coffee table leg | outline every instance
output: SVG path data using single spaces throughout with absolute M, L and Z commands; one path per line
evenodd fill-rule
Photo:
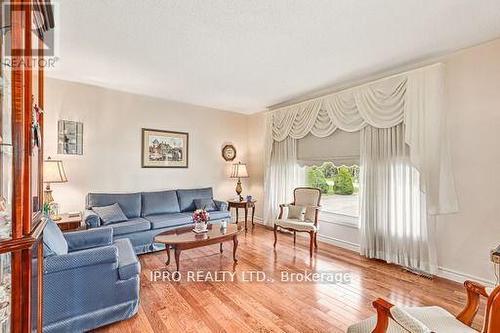
M 223 253 L 223 243 L 220 243 L 220 253 Z
M 168 266 L 170 263 L 170 245 L 167 244 L 166 247 L 167 256 L 167 260 L 166 265 Z
M 238 240 L 236 234 L 233 238 L 233 259 L 236 263 L 238 261 L 236 257 L 236 253 L 238 245 Z
M 176 247 L 175 246 L 175 251 L 174 251 L 176 266 L 176 270 L 179 271 L 180 265 L 180 256 L 181 250 Z

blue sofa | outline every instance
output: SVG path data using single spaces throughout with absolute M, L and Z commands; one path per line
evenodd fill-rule
M 213 199 L 213 188 L 200 188 L 198 189 L 187 189 L 150 192 L 117 194 L 113 193 L 88 193 L 86 200 L 86 209 L 84 218 L 87 228 L 98 228 L 102 226 L 102 221 L 92 208 L 112 205 L 118 203 L 128 220 L 123 222 L 113 223 L 106 226 L 113 228 L 114 239 L 129 238 L 137 254 L 145 253 L 165 249 L 164 244 L 154 243 L 153 240 L 156 235 L 164 231 L 193 223 L 192 214 L 196 208 L 195 199 Z M 214 200 L 217 210 L 209 211 L 211 223 L 230 218 L 227 202 Z
M 85 332 L 98 327 L 129 318 L 137 313 L 139 302 L 140 272 L 140 264 L 129 240 L 125 239 L 113 240 L 113 228 L 103 228 L 62 234 L 54 223 L 51 227 L 53 232 L 59 233 L 57 243 L 64 248 L 64 253 L 55 254 L 47 248 L 44 252 L 43 303 L 44 301 L 43 332 L 48 333 Z M 44 234 L 44 246 L 49 233 L 48 229 Z

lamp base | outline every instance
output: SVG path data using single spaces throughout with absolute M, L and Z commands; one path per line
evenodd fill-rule
M 242 190 L 241 180 L 239 177 L 237 183 L 236 188 L 235 190 L 238 196 L 240 201 L 243 201 L 243 197 L 241 196 Z

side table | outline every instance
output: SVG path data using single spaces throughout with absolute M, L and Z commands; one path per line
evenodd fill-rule
M 254 222 L 255 206 L 256 200 L 249 201 L 229 200 L 228 203 L 228 207 L 230 211 L 232 207 L 236 209 L 236 221 L 238 224 L 239 220 L 239 209 L 243 207 L 245 214 L 245 231 L 247 231 L 248 211 L 251 207 L 252 210 L 251 215 L 252 228 L 254 226 Z
M 72 216 L 70 217 L 67 213 L 65 214 L 61 214 L 61 218 L 60 220 L 54 221 L 58 225 L 62 232 L 63 231 L 75 231 L 84 229 L 86 228 L 82 226 L 82 214 L 80 213 L 76 216 Z

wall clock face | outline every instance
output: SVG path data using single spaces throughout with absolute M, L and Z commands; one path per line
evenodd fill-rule
M 232 145 L 225 145 L 222 151 L 222 155 L 225 160 L 228 161 L 233 161 L 236 157 L 236 150 L 234 146 Z

